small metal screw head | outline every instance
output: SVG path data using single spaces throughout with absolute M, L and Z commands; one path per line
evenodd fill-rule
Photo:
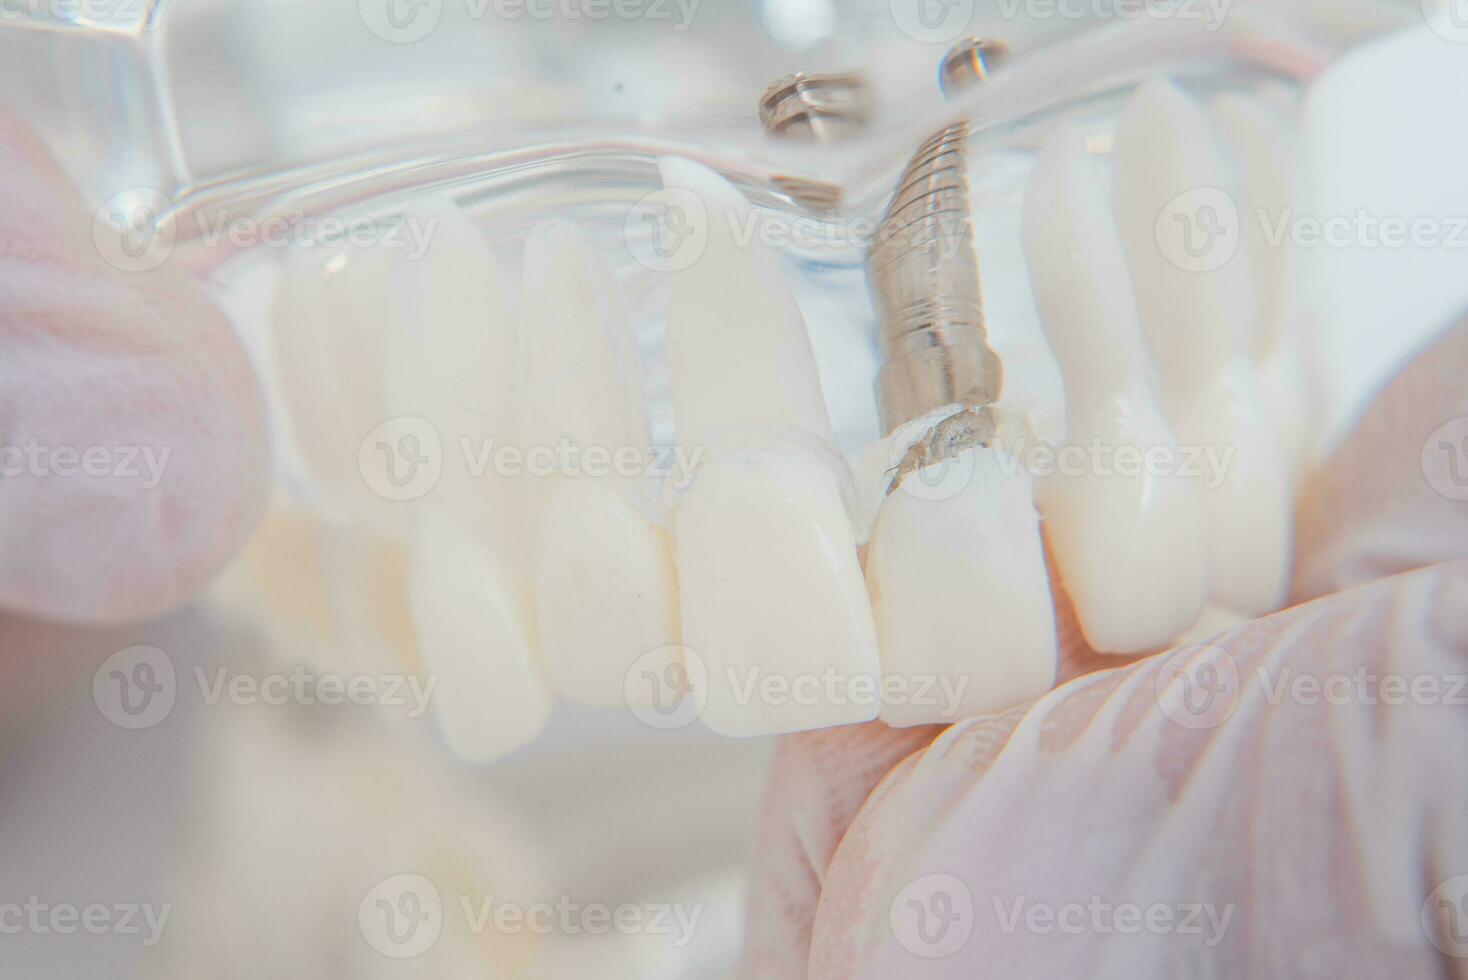
M 799 73 L 783 77 L 770 85 L 759 100 L 759 116 L 766 132 L 772 136 L 826 140 L 838 138 L 860 127 L 867 121 L 868 95 L 865 79 L 854 73 L 815 74 Z
M 940 66 L 939 81 L 944 94 L 951 95 L 966 87 L 984 80 L 1000 65 L 1010 57 L 1012 51 L 1004 42 L 990 38 L 970 37 L 957 43 L 945 56 Z

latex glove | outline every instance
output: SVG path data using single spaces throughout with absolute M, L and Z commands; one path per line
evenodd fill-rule
M 89 623 L 149 618 L 186 600 L 230 557 L 253 525 L 265 496 L 268 477 L 263 405 L 256 379 L 231 326 L 197 286 L 166 264 L 148 273 L 127 273 L 105 263 L 92 238 L 93 217 L 43 146 L 14 118 L 0 112 L 0 168 L 7 176 L 0 216 L 0 550 L 0 607 L 27 615 Z
M 1220 636 L 1213 651 L 1183 650 L 1071 680 L 1035 705 L 941 729 L 894 731 L 875 724 L 788 737 L 780 743 L 762 816 L 749 919 L 746 976 L 763 978 L 1018 977 L 1468 977 L 1468 961 L 1434 949 L 1420 918 L 1426 905 L 1468 939 L 1468 877 L 1433 896 L 1438 884 L 1468 872 L 1468 687 L 1468 561 L 1450 561 L 1468 553 L 1468 494 L 1468 445 L 1443 451 L 1440 426 L 1468 415 L 1468 323 L 1461 323 L 1396 380 L 1301 495 L 1295 607 Z M 1210 906 L 1187 935 L 1178 927 L 1121 935 L 1114 909 L 1126 904 L 1172 910 L 1176 927 L 1191 905 Z M 1381 680 L 1391 674 L 1437 682 L 1436 692 L 1395 706 Z M 1181 699 L 1210 689 L 1218 692 L 1209 712 L 1194 714 Z M 1337 684 L 1333 693 L 1293 693 L 1301 675 Z M 1044 916 L 1075 904 L 1064 929 Z M 1358 669 L 1379 680 L 1357 687 Z M 1468 419 L 1447 432 L 1468 437 Z M 1114 911 L 1091 912 L 1093 897 Z

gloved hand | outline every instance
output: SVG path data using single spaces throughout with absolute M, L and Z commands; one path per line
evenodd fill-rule
M 230 325 L 199 288 L 167 265 L 146 273 L 128 273 L 104 263 L 92 236 L 93 219 L 44 146 L 13 117 L 0 112 L 0 166 L 8 179 L 0 214 L 0 601 L 0 608 L 25 615 L 90 623 L 136 620 L 154 616 L 184 601 L 214 573 L 240 545 L 263 505 L 268 478 L 263 402 L 255 376 Z
M 1300 493 L 1294 607 L 1226 633 L 1213 642 L 1072 679 L 1034 705 L 944 728 L 894 730 L 873 724 L 786 737 L 779 746 L 762 815 L 744 975 L 761 978 L 1078 977 L 1468 977 L 1468 876 L 1468 745 L 1468 560 L 1468 511 L 1468 324 L 1465 320 L 1391 383 L 1355 432 Z M 1086 655 L 1071 623 L 1064 647 L 1070 675 L 1109 663 Z

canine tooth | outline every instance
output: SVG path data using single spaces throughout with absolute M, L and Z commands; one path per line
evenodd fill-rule
M 652 496 L 652 480 L 633 474 L 554 473 L 541 480 L 534 555 L 536 607 L 541 649 L 553 687 L 572 700 L 607 706 L 625 703 L 627 671 L 645 654 L 656 649 L 675 649 L 680 637 L 677 578 L 669 535 L 633 505 Z M 641 455 L 651 443 L 627 306 L 610 265 L 595 253 L 568 222 L 550 222 L 535 230 L 527 243 L 520 326 L 521 434 L 526 447 L 597 447 L 612 455 L 630 450 Z
M 1068 445 L 1160 451 L 1177 460 L 1176 442 L 1157 402 L 1153 381 L 1155 370 L 1143 342 L 1123 251 L 1102 185 L 1092 172 L 1080 133 L 1069 126 L 1056 134 L 1041 150 L 1025 196 L 1023 238 L 1036 304 L 1066 382 Z M 1039 492 L 1048 540 L 1088 644 L 1100 652 L 1133 653 L 1165 646 L 1199 617 L 1206 591 L 1203 502 L 1193 481 L 1139 470 L 1135 475 L 1051 473 L 1040 479 Z
M 669 275 L 668 358 L 679 445 L 694 453 L 720 440 L 740 439 L 740 446 L 706 460 L 679 501 L 674 519 L 685 647 L 704 661 L 708 694 L 700 716 L 712 730 L 729 735 L 771 734 L 871 720 L 878 713 L 875 698 L 862 698 L 853 683 L 876 692 L 879 667 L 875 630 L 837 473 L 817 449 L 802 442 L 830 440 L 830 431 L 805 324 L 774 255 L 755 239 L 741 245 L 732 228 L 748 227 L 753 209 L 725 180 L 693 162 L 665 158 L 659 163 L 669 199 L 697 200 L 707 232 L 704 253 L 690 265 Z M 775 696 L 765 680 L 791 685 L 791 691 Z
M 478 764 L 490 762 L 533 740 L 545 727 L 554 701 L 534 648 L 534 621 L 529 589 L 518 567 L 484 548 L 450 518 L 429 505 L 418 513 L 410 561 L 410 603 L 424 676 L 437 679 L 434 697 L 439 728 L 452 751 L 466 761 Z
M 1251 310 L 1247 263 L 1215 250 L 1237 215 L 1229 215 L 1220 153 L 1206 115 L 1187 95 L 1170 83 L 1155 80 L 1142 85 L 1124 110 L 1116 141 L 1116 209 L 1144 333 L 1160 370 L 1166 410 L 1181 447 L 1229 455 L 1222 478 L 1204 486 L 1210 598 L 1219 604 L 1253 614 L 1272 611 L 1284 601 L 1288 581 L 1291 541 L 1291 498 L 1284 456 L 1248 352 L 1246 326 Z M 1198 244 L 1193 231 L 1203 231 L 1203 253 L 1180 251 Z M 1183 265 L 1202 256 L 1202 271 L 1188 271 Z
M 1290 240 L 1271 241 L 1265 223 L 1279 224 L 1292 212 L 1294 152 L 1290 133 L 1278 112 L 1260 99 L 1233 92 L 1215 99 L 1211 112 L 1225 146 L 1234 154 L 1242 172 L 1241 212 L 1243 224 L 1243 248 L 1248 252 L 1255 305 L 1252 350 L 1264 390 L 1279 428 L 1293 486 L 1297 485 L 1311 454 L 1310 394 L 1296 331 L 1295 261 Z
M 906 696 L 889 698 L 882 707 L 881 720 L 896 727 L 951 722 L 979 714 L 1000 712 L 1042 694 L 1053 685 L 1056 668 L 1056 637 L 1052 601 L 1030 476 L 1017 460 L 991 445 L 978 444 L 922 469 L 903 474 L 879 510 L 867 556 L 866 577 L 876 623 L 885 678 L 906 682 Z M 935 423 L 931 417 L 898 429 L 899 442 L 925 438 Z M 930 677 L 940 681 L 925 697 L 920 687 Z M 961 424 L 973 411 L 951 417 Z

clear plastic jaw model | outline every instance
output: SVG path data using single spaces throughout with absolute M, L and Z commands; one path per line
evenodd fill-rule
M 279 424 L 279 494 L 272 520 L 319 524 L 317 564 L 344 620 L 387 607 L 406 609 L 408 642 L 383 653 L 440 677 L 440 726 L 456 753 L 484 762 L 534 740 L 558 696 L 667 717 L 683 703 L 720 734 L 762 735 L 872 720 L 912 726 L 1001 711 L 1041 696 L 1058 676 L 1055 602 L 1071 602 L 1087 645 L 1104 654 L 1164 649 L 1196 629 L 1278 609 L 1289 578 L 1292 498 L 1320 425 L 1298 396 L 1306 370 L 1286 273 L 1248 235 L 1220 262 L 1212 224 L 1224 204 L 1285 201 L 1295 164 L 1297 84 L 1317 70 L 1346 17 L 1240 10 L 1216 26 L 1154 16 L 1119 24 L 991 24 L 1003 44 L 908 30 L 897 3 L 885 28 L 846 14 L 802 57 L 771 39 L 792 25 L 744 24 L 791 77 L 731 78 L 696 60 L 716 44 L 718 24 L 689 35 L 689 93 L 639 90 L 636 40 L 614 54 L 547 34 L 535 104 L 495 105 L 496 75 L 473 76 L 487 56 L 444 24 L 417 42 L 390 36 L 407 22 L 368 23 L 355 55 L 361 91 L 314 89 L 313 104 L 292 108 L 284 76 L 259 107 L 231 106 L 229 91 L 196 91 L 166 42 L 194 31 L 243 29 L 228 67 L 270 77 L 302 42 L 243 13 L 155 6 L 132 25 L 27 24 L 12 67 L 106 51 L 125 85 L 118 98 L 158 141 L 126 157 L 93 131 L 95 169 L 76 175 L 101 208 L 99 228 L 145 239 L 133 262 L 174 261 L 208 278 L 252 345 Z M 377 58 L 422 69 L 421 84 L 372 90 Z M 365 541 L 387 572 L 362 577 L 342 539 Z M 233 240 L 241 224 L 281 235 Z M 252 590 L 248 561 L 227 588 Z

